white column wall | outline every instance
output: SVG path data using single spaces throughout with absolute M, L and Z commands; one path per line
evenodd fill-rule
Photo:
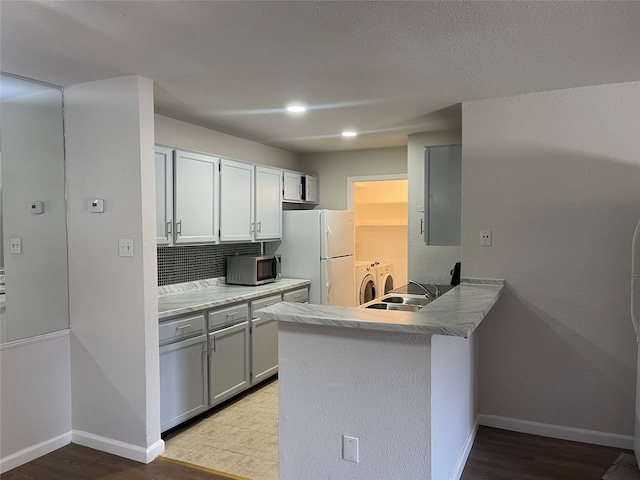
M 149 461 L 162 450 L 159 422 L 159 384 L 156 273 L 155 218 L 153 85 L 151 80 L 130 76 L 72 86 L 65 91 L 66 146 L 67 162 L 72 394 L 73 441 L 141 461 Z M 119 238 L 133 239 L 134 257 L 118 257 Z M 105 213 L 88 213 L 88 201 L 94 198 L 105 200 Z
M 71 383 L 69 345 L 69 329 L 59 332 L 14 342 L 0 346 L 0 474 L 68 444 L 71 439 Z
M 630 284 L 630 241 L 640 214 L 640 82 L 634 82 L 530 94 L 463 104 L 463 139 L 462 267 L 464 275 L 506 279 L 505 294 L 479 328 L 479 410 L 485 416 L 504 417 L 511 428 L 525 427 L 523 421 L 536 422 L 541 432 L 557 437 L 565 427 L 580 429 L 589 441 L 624 443 L 633 435 L 637 346 L 629 312 Z M 492 230 L 492 247 L 479 246 L 479 229 Z
M 430 412 L 430 336 L 279 322 L 279 379 L 280 439 L 279 466 L 281 479 L 384 479 L 399 478 L 414 479 L 431 477 Z M 342 459 L 342 434 L 359 438 L 360 462 L 354 463 Z

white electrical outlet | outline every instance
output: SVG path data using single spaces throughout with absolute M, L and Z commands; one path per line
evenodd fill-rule
M 342 455 L 343 459 L 352 462 L 359 463 L 359 439 L 354 437 L 343 435 L 343 450 Z
M 119 239 L 119 256 L 122 257 L 132 257 L 133 255 L 133 239 Z
M 480 245 L 483 246 L 490 246 L 492 245 L 491 234 L 491 230 L 481 230 L 480 233 Z

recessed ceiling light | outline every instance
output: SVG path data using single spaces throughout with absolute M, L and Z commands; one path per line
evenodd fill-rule
M 353 137 L 357 136 L 357 132 L 353 131 L 344 131 L 343 133 L 342 131 L 342 136 L 347 137 Z
M 301 105 L 291 105 L 286 108 L 288 112 L 295 113 L 301 113 L 306 111 L 306 107 L 305 107 Z

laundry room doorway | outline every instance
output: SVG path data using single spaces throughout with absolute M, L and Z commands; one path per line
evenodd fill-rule
M 377 296 L 383 295 L 389 288 L 398 287 L 407 284 L 408 258 L 408 181 L 406 175 L 386 175 L 382 176 L 348 177 L 348 208 L 354 211 L 355 223 L 355 258 L 357 262 L 375 262 L 379 264 L 376 289 Z

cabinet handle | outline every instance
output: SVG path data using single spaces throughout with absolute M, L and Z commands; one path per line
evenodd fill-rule
M 420 234 L 423 235 L 424 233 L 424 219 L 420 219 Z
M 254 229 L 255 225 L 254 223 L 250 223 L 250 233 L 253 234 L 255 229 L 255 227 Z
M 299 192 L 298 193 L 301 198 L 302 196 L 302 184 L 300 184 L 302 183 L 298 184 L 298 188 Z
M 179 327 L 176 327 L 176 330 L 183 330 L 187 328 L 191 327 L 191 324 L 187 324 Z
M 166 232 L 167 236 L 170 236 L 172 232 L 172 222 L 170 219 L 166 224 Z
M 216 342 L 215 344 L 216 337 L 214 336 L 212 337 L 211 337 L 213 342 L 212 343 L 211 349 L 215 354 L 216 348 Z
M 182 221 L 181 220 L 176 223 L 176 235 L 178 236 L 182 234 L 181 229 L 182 225 Z
M 257 224 L 257 228 L 258 226 L 257 231 L 259 233 L 261 233 L 261 222 L 260 220 Z
M 227 318 L 232 317 L 238 314 L 237 310 L 236 312 L 229 313 L 225 316 L 227 316 Z

